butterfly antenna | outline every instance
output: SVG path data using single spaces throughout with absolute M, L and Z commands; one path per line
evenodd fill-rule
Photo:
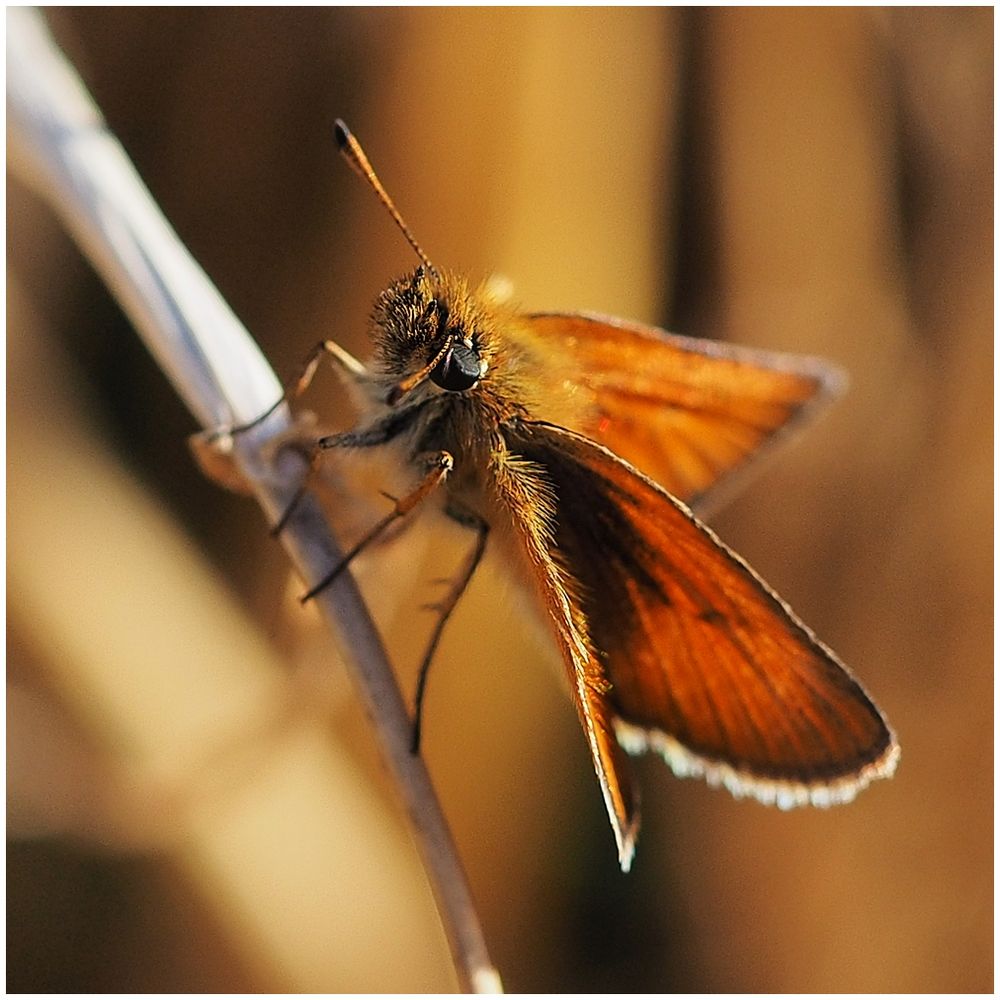
M 340 152 L 355 171 L 368 182 L 381 202 L 388 211 L 402 233 L 425 266 L 436 276 L 437 271 L 416 240 L 375 173 L 361 145 L 341 119 L 336 119 L 334 126 L 334 135 Z

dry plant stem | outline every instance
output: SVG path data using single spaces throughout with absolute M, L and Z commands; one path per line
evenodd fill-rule
M 56 47 L 40 14 L 31 8 L 7 10 L 8 166 L 53 208 L 117 298 L 190 409 L 205 429 L 248 423 L 272 405 L 283 389 L 259 349 L 166 222 L 80 81 Z M 340 640 L 366 710 L 374 726 L 385 761 L 402 798 L 437 901 L 463 992 L 501 992 L 499 977 L 489 959 L 467 882 L 423 761 L 410 753 L 411 722 L 377 631 L 350 574 L 344 573 L 315 599 Z M 262 445 L 291 426 L 288 409 L 282 405 L 262 424 L 233 441 L 234 457 L 272 523 L 282 513 L 306 468 L 302 457 L 285 452 L 276 468 L 261 458 Z M 317 505 L 308 497 L 298 506 L 282 535 L 283 544 L 306 583 L 320 579 L 342 556 Z

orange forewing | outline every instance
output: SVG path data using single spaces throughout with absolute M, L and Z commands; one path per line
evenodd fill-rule
M 837 368 L 822 360 L 742 348 L 722 343 L 684 337 L 606 317 L 583 314 L 537 314 L 521 317 L 532 335 L 565 358 L 574 368 L 569 374 L 586 400 L 577 420 L 568 425 L 633 464 L 683 502 L 703 512 L 707 492 L 717 501 L 768 443 L 788 432 L 839 390 L 843 377 Z M 552 422 L 562 425 L 567 422 L 557 417 Z
M 825 805 L 848 800 L 873 778 L 892 772 L 898 751 L 892 733 L 864 690 L 829 649 L 822 645 L 753 571 L 680 503 L 610 451 L 569 430 L 543 423 L 524 422 L 508 434 L 507 446 L 537 469 L 552 491 L 554 516 L 549 541 L 552 555 L 565 569 L 566 589 L 587 630 L 587 641 L 609 687 L 600 697 L 600 710 L 613 716 L 619 739 L 632 753 L 651 748 L 661 751 L 677 774 L 702 776 L 735 792 L 785 807 L 808 803 Z M 611 781 L 625 784 L 629 778 L 619 769 Z

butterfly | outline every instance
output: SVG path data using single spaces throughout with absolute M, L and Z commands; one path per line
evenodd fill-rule
M 371 185 L 421 260 L 417 267 L 381 292 L 371 317 L 372 360 L 364 365 L 331 340 L 318 345 L 294 391 L 304 390 L 322 357 L 333 360 L 356 398 L 362 416 L 352 430 L 320 438 L 316 448 L 386 449 L 416 484 L 307 596 L 317 592 L 387 528 L 425 504 L 435 504 L 470 532 L 471 549 L 446 598 L 422 665 L 417 695 L 417 735 L 427 670 L 447 621 L 489 547 L 533 596 L 558 650 L 608 812 L 623 870 L 629 869 L 639 826 L 639 798 L 628 755 L 655 750 L 679 776 L 698 776 L 735 794 L 783 807 L 845 803 L 874 779 L 892 775 L 900 750 L 884 717 L 855 677 L 755 572 L 694 515 L 742 477 L 750 462 L 809 418 L 838 388 L 838 370 L 823 361 L 729 346 L 592 314 L 522 313 L 455 273 L 435 268 L 413 237 L 350 130 L 338 120 L 334 134 L 347 161 Z

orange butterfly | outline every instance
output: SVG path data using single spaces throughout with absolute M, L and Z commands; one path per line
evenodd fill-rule
M 475 533 L 475 543 L 445 602 L 422 667 L 417 697 L 417 725 L 426 671 L 448 618 L 491 541 L 510 569 L 535 593 L 562 656 L 615 834 L 622 869 L 630 866 L 639 823 L 638 798 L 625 752 L 659 751 L 678 776 L 700 775 L 713 785 L 781 807 L 845 803 L 870 781 L 893 773 L 899 749 L 882 715 L 853 676 L 751 569 L 690 512 L 739 477 L 749 460 L 800 421 L 837 387 L 837 372 L 821 361 L 740 349 L 586 314 L 518 314 L 453 274 L 436 269 L 418 246 L 347 127 L 337 122 L 336 137 L 348 161 L 374 188 L 423 263 L 379 295 L 372 317 L 373 361 L 366 367 L 332 342 L 319 345 L 295 391 L 304 389 L 322 356 L 331 356 L 360 398 L 364 418 L 354 430 L 320 439 L 318 448 L 394 447 L 401 461 L 423 473 L 416 486 L 307 597 L 321 589 L 367 544 L 422 502 L 440 502 L 445 512 Z

